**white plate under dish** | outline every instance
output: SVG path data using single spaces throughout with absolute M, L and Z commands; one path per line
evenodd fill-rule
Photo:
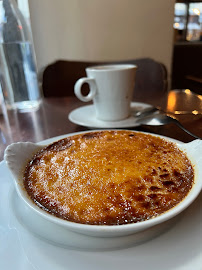
M 120 238 L 118 237 L 125 236 L 124 241 L 119 242 L 114 239 L 110 239 L 104 242 L 108 245 L 100 245 L 99 240 L 93 248 L 97 246 L 98 249 L 125 247 L 125 241 L 127 244 L 128 235 L 137 234 L 137 240 L 135 235 L 134 238 L 134 244 L 139 243 L 139 233 L 141 236 L 141 231 L 145 231 L 150 228 L 147 235 L 147 239 L 150 239 L 155 229 L 159 233 L 159 226 L 161 223 L 161 230 L 167 226 L 167 221 L 176 216 L 184 210 L 196 199 L 202 188 L 202 170 L 201 172 L 202 159 L 201 155 L 202 149 L 202 141 L 196 140 L 188 144 L 177 143 L 177 146 L 187 154 L 192 163 L 195 168 L 195 181 L 188 195 L 177 205 L 168 211 L 152 219 L 146 220 L 144 222 L 125 224 L 121 226 L 104 226 L 83 224 L 67 221 L 50 214 L 40 208 L 32 201 L 23 187 L 23 173 L 25 164 L 32 156 L 36 152 L 43 148 L 46 144 L 41 145 L 28 142 L 23 142 L 15 143 L 7 147 L 5 151 L 5 159 L 8 167 L 13 174 L 13 178 L 17 192 L 20 197 L 29 208 L 29 209 L 37 214 L 33 222 L 37 228 L 37 224 L 42 222 L 36 219 L 42 217 L 52 223 L 69 231 L 69 230 L 77 233 L 97 237 Z M 52 235 L 55 229 L 50 230 L 47 229 L 45 233 L 49 236 L 49 240 L 52 240 Z M 90 133 L 89 132 L 84 132 L 68 134 L 66 136 L 68 137 L 77 134 L 83 134 Z M 65 242 L 65 238 L 62 239 L 65 245 L 69 246 L 69 242 Z M 59 245 L 61 240 L 56 238 L 56 241 Z M 43 235 L 44 234 L 43 229 L 38 234 Z M 75 246 L 81 248 L 80 244 Z M 167 138 L 168 141 L 173 140 Z M 37 229 L 40 230 L 41 226 Z M 52 141 L 55 141 L 54 137 Z
M 143 244 L 119 250 L 103 251 L 94 252 L 65 249 L 41 240 L 33 235 L 26 229 L 29 224 L 23 222 L 23 218 L 28 221 L 31 217 L 25 215 L 20 215 L 21 212 L 20 205 L 14 205 L 18 200 L 17 195 L 13 190 L 14 187 L 11 175 L 4 162 L 0 162 L 0 188 L 1 192 L 0 201 L 0 269 L 13 270 L 40 270 L 44 269 L 55 270 L 101 270 L 106 269 L 115 270 L 131 269 L 154 270 L 201 270 L 202 246 L 201 236 L 202 234 L 202 192 L 199 196 L 188 209 L 184 211 L 178 222 L 163 234 Z
M 138 233 L 136 230 L 136 235 L 130 235 L 123 233 L 126 235 L 124 237 L 120 234 L 113 230 L 113 232 L 111 230 L 106 234 L 110 236 L 109 239 L 100 237 L 99 236 L 104 234 L 107 232 L 100 230 L 96 233 L 96 237 L 90 237 L 84 233 L 84 235 L 80 235 L 80 230 L 75 230 L 77 233 L 74 232 L 75 224 L 71 231 L 67 230 L 67 231 L 60 227 L 61 225 L 63 228 L 63 220 L 57 220 L 56 224 L 53 225 L 52 218 L 48 217 L 46 221 L 33 211 L 35 205 L 32 205 L 31 208 L 19 201 L 17 196 L 14 192 L 10 198 L 11 205 L 16 217 L 21 224 L 36 235 L 51 242 L 63 247 L 72 248 L 92 250 L 105 250 L 123 248 L 136 245 L 145 241 L 151 239 L 160 234 L 173 225 L 179 217 L 173 218 L 169 220 L 165 219 L 161 225 L 157 222 L 154 227 L 149 230 L 144 229 L 144 234 L 140 229 Z M 191 152 L 196 154 L 196 148 L 198 149 L 199 145 L 201 145 L 199 140 L 196 140 L 195 142 L 188 146 L 187 150 L 191 148 Z M 67 136 L 69 136 L 72 134 L 68 134 L 47 140 L 38 144 L 45 145 Z M 195 185 L 196 194 L 201 191 L 196 188 L 202 185 L 198 181 Z M 8 159 L 8 155 L 14 157 L 10 147 L 9 152 L 7 151 L 6 155 Z M 116 237 L 111 237 L 111 233 L 115 233 L 116 233 Z M 17 145 L 17 148 L 21 147 L 22 152 L 22 143 Z M 18 192 L 21 197 L 22 195 L 16 186 Z M 175 209 L 178 211 L 181 206 L 180 206 Z M 39 210 L 37 207 L 36 211 L 38 214 Z M 194 195 L 195 196 L 193 192 L 189 199 Z M 45 212 L 41 215 L 44 217 Z M 181 148 L 186 144 L 182 144 Z M 173 138 L 169 140 L 174 141 Z M 66 221 L 64 225 L 67 225 Z M 91 226 L 91 232 L 93 228 Z M 95 232 L 92 234 L 95 236 Z
M 136 118 L 132 115 L 133 112 L 137 112 L 153 106 L 148 104 L 136 102 L 132 102 L 131 105 L 131 116 L 123 120 L 119 121 L 103 121 L 96 118 L 95 110 L 94 105 L 88 105 L 80 107 L 72 111 L 69 115 L 69 120 L 74 123 L 79 125 L 84 126 L 91 128 L 123 128 L 139 126 L 140 124 L 136 122 Z

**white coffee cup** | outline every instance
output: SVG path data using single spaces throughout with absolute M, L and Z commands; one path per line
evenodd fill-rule
M 130 116 L 130 105 L 132 98 L 134 89 L 135 81 L 135 77 L 137 66 L 130 64 L 116 64 L 114 65 L 106 65 L 90 67 L 86 68 L 87 77 L 79 79 L 76 83 L 74 89 L 75 95 L 82 101 L 87 102 L 93 99 L 94 107 L 95 105 L 96 118 L 101 120 L 108 121 L 116 121 L 124 119 Z M 84 83 L 89 83 L 90 90 L 87 96 L 83 95 L 81 90 Z

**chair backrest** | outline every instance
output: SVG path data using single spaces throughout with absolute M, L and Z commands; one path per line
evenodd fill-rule
M 160 95 L 165 95 L 167 91 L 167 71 L 164 65 L 149 58 L 141 58 L 143 59 L 130 60 L 115 62 L 86 62 L 74 61 L 60 60 L 47 66 L 41 73 L 41 80 L 42 90 L 45 97 L 55 97 L 70 96 L 74 95 L 74 86 L 77 80 L 82 77 L 87 76 L 85 71 L 86 67 L 103 64 L 118 64 L 122 63 L 133 64 L 137 65 L 137 70 L 135 83 L 134 96 L 133 100 L 138 101 L 146 102 L 148 98 L 148 100 L 154 99 Z

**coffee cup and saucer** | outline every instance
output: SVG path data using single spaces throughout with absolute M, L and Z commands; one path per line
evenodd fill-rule
M 69 120 L 74 123 L 91 128 L 119 128 L 134 127 L 139 125 L 133 113 L 151 107 L 151 105 L 137 102 L 132 102 L 137 66 L 129 64 L 121 64 L 119 65 L 105 65 L 90 67 L 86 68 L 87 77 L 79 79 L 76 83 L 74 89 L 75 94 L 81 101 L 86 102 L 93 101 L 93 104 L 80 107 L 72 111 L 69 115 Z M 82 95 L 82 85 L 88 82 L 90 90 L 87 96 Z

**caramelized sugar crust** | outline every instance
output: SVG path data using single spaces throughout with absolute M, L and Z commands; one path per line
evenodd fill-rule
M 24 176 L 24 185 L 29 195 L 36 204 L 54 215 L 67 220 L 79 223 L 94 224 L 105 224 L 109 225 L 133 223 L 149 219 L 158 215 L 170 209 L 180 202 L 187 194 L 192 186 L 194 179 L 194 174 L 192 166 L 186 155 L 179 150 L 174 143 L 167 142 L 163 139 L 151 135 L 128 131 L 123 131 L 109 131 L 93 132 L 66 138 L 52 144 L 36 154 L 27 166 Z

